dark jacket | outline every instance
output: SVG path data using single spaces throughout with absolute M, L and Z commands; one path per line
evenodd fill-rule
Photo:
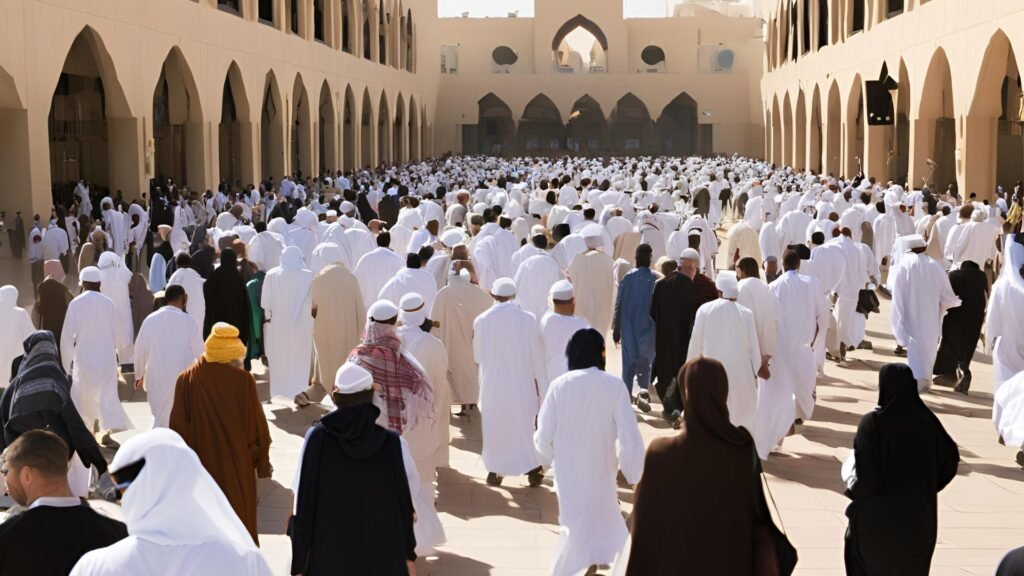
M 109 546 L 128 536 L 125 524 L 93 511 L 83 500 L 82 505 L 66 507 L 40 506 L 25 510 L 9 518 L 0 525 L 0 575 L 66 576 L 82 556 L 91 551 Z

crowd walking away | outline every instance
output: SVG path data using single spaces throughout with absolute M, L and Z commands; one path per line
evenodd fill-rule
M 790 439 L 832 415 L 816 408 L 821 380 L 841 368 L 871 366 L 871 407 L 862 411 L 841 472 L 820 480 L 848 498 L 844 561 L 848 575 L 928 574 L 938 540 L 940 491 L 956 483 L 961 451 L 932 409 L 938 391 L 988 405 L 973 376 L 980 346 L 994 373 L 991 440 L 1012 447 L 1024 468 L 1024 243 L 1019 214 L 1024 192 L 929 190 L 859 175 L 818 174 L 742 157 L 512 158 L 450 155 L 412 163 L 316 174 L 269 175 L 248 185 L 226 181 L 204 192 L 159 176 L 146 191 L 110 194 L 84 182 L 33 225 L 19 224 L 9 249 L 31 284 L 0 286 L 0 444 L 6 489 L 13 503 L 0 526 L 0 575 L 416 574 L 448 550 L 443 483 L 467 429 L 478 435 L 476 492 L 547 494 L 557 501 L 557 545 L 544 573 L 635 576 L 791 574 L 801 562 L 769 491 Z M 283 530 L 290 542 L 290 563 L 271 562 L 259 547 Z M 278 498 L 290 511 L 286 528 L 264 522 L 263 498 Z M 274 449 L 272 429 L 301 436 L 301 449 Z M 999 574 L 1017 574 L 1024 552 L 1009 553 Z M 864 361 L 875 352 L 890 357 L 885 364 Z

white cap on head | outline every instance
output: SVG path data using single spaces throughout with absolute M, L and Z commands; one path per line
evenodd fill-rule
M 568 301 L 574 299 L 574 288 L 570 281 L 563 279 L 553 284 L 549 291 L 549 295 L 553 300 L 564 301 Z
M 699 262 L 701 258 L 699 253 L 696 249 L 692 248 L 687 248 L 681 253 L 680 260 L 693 260 Z
M 453 248 L 461 243 L 465 242 L 465 235 L 460 229 L 454 228 L 441 233 L 440 241 L 448 248 Z
M 329 218 L 334 218 L 338 217 L 338 212 L 335 210 L 328 210 L 326 213 L 326 217 Z
M 693 228 L 688 231 L 687 236 L 702 236 L 702 231 L 698 228 Z
M 405 295 L 401 298 L 399 307 L 403 311 L 414 311 L 423 307 L 425 303 L 424 299 L 419 293 L 412 292 Z
M 90 266 L 81 270 L 80 275 L 80 283 L 88 282 L 97 283 L 101 282 L 101 273 L 98 267 Z
M 718 273 L 715 283 L 717 288 L 722 294 L 722 298 L 732 299 L 738 297 L 738 283 L 736 273 L 731 271 L 723 271 Z
M 371 321 L 380 322 L 388 321 L 395 318 L 398 314 L 399 310 L 391 301 L 382 299 L 377 301 L 371 305 L 368 311 L 368 317 Z
M 356 211 L 356 206 L 352 202 L 348 201 L 343 201 L 340 206 L 340 211 L 345 214 L 348 214 L 352 212 Z
M 907 251 L 918 248 L 926 248 L 926 242 L 923 236 L 919 234 L 915 234 L 903 237 L 904 247 Z
M 979 209 L 975 209 L 970 219 L 974 222 L 984 222 L 987 218 L 986 211 Z
M 334 385 L 335 391 L 341 394 L 353 394 L 365 391 L 372 388 L 372 374 L 364 368 L 358 365 L 346 361 L 337 371 Z
M 517 286 L 513 279 L 505 277 L 494 280 L 491 289 L 492 296 L 510 298 L 515 296 L 517 291 Z
M 531 227 L 530 236 L 531 238 L 539 236 L 546 236 L 546 229 L 541 225 L 535 225 Z

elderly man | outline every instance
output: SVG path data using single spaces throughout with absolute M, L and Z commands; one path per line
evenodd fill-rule
M 478 317 L 474 323 L 473 349 L 481 374 L 480 406 L 483 436 L 483 463 L 488 472 L 487 483 L 492 486 L 500 485 L 504 476 L 527 474 L 530 487 L 539 486 L 543 480 L 543 472 L 533 444 L 533 435 L 540 402 L 540 388 L 546 381 L 540 331 L 535 318 L 515 304 L 516 286 L 513 280 L 501 277 L 492 286 L 491 293 L 495 300 L 494 306 Z

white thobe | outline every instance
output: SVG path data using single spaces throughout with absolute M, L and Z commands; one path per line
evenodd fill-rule
M 961 226 L 962 230 L 951 247 L 951 261 L 957 266 L 968 260 L 974 262 L 984 269 L 986 262 L 994 259 L 997 253 L 996 241 L 1002 231 L 996 226 L 988 222 L 969 222 Z
M 752 226 L 745 221 L 741 221 L 732 227 L 729 231 L 727 239 L 727 255 L 729 267 L 732 268 L 739 259 L 746 257 L 755 258 L 759 267 L 761 264 L 761 250 L 759 244 L 759 236 Z
M 27 311 L 17 306 L 18 291 L 12 286 L 0 287 L 0 385 L 6 387 L 10 381 L 12 376 L 10 372 L 14 359 L 25 354 L 24 341 L 36 330 Z
M 730 300 L 719 299 L 703 305 L 698 309 L 688 349 L 687 361 L 702 356 L 716 359 L 724 365 L 729 383 L 728 406 L 730 421 L 734 426 L 747 428 L 748 432 L 756 430 L 757 393 L 756 373 L 761 365 L 761 356 L 753 314 L 746 308 Z
M 424 310 L 429 319 L 438 290 L 436 278 L 429 272 L 423 268 L 418 269 L 402 268 L 384 285 L 376 297 L 367 301 L 371 305 L 379 299 L 388 300 L 398 306 L 403 296 L 412 293 L 420 294 L 424 301 Z
M 87 427 L 91 429 L 94 421 L 99 418 L 103 430 L 125 430 L 134 428 L 119 399 L 115 325 L 111 319 L 116 317 L 116 307 L 109 298 L 98 292 L 89 290 L 79 295 L 69 304 L 62 331 L 60 346 L 64 370 L 72 376 L 72 399 Z
M 379 294 L 384 287 L 405 265 L 404 260 L 394 252 L 387 248 L 378 247 L 361 258 L 353 271 L 359 281 L 364 303 L 368 307 L 378 300 Z
M 576 313 L 602 334 L 606 335 L 611 327 L 615 290 L 614 264 L 611 257 L 600 251 L 591 250 L 575 257 L 569 269 L 569 276 L 572 283 L 576 288 Z
M 947 309 L 960 306 L 961 302 L 952 289 L 947 275 L 940 265 L 925 254 L 906 253 L 902 255 L 899 265 L 890 276 L 892 295 L 891 328 L 898 343 L 907 349 L 907 361 L 919 383 L 919 387 L 924 387 L 931 377 L 941 333 L 942 319 Z
M 580 236 L 571 234 L 563 239 L 551 249 L 551 254 L 563 269 L 568 270 L 576 256 L 587 251 L 585 240 Z
M 128 241 L 128 224 L 126 221 L 126 215 L 121 212 L 111 209 L 102 211 L 102 217 L 107 231 L 110 235 L 112 244 L 112 249 L 117 255 L 122 257 L 127 253 Z
M 144 320 L 135 343 L 135 375 L 137 380 L 144 380 L 147 397 L 154 419 L 153 427 L 168 427 L 178 375 L 192 365 L 205 351 L 201 332 L 188 314 L 173 306 L 165 306 Z
M 778 340 L 778 324 L 782 317 L 778 300 L 767 285 L 759 278 L 745 278 L 739 281 L 739 292 L 736 302 L 749 310 L 753 313 L 759 348 L 761 355 L 774 356 Z
M 41 242 L 44 261 L 58 259 L 69 251 L 70 246 L 67 232 L 54 224 L 50 224 L 47 228 Z
M 623 380 L 596 368 L 570 372 L 554 380 L 541 409 L 534 441 L 543 463 L 557 465 L 555 488 L 559 503 L 560 538 L 551 572 L 553 576 L 574 575 L 595 564 L 611 564 L 629 535 L 619 507 L 617 489 L 617 472 L 621 469 L 627 482 L 631 484 L 638 482 L 643 468 L 644 445 Z
M 479 407 L 482 423 L 483 443 L 482 458 L 486 471 L 502 475 L 523 475 L 540 465 L 532 440 L 540 404 L 539 387 L 546 379 L 539 327 L 533 315 L 523 310 L 513 302 L 497 303 L 474 321 L 473 350 L 480 369 L 480 394 Z
M 1016 282 L 1008 275 L 1020 273 L 1018 269 L 1010 269 L 1005 271 L 993 285 L 988 307 L 985 332 L 986 352 L 992 355 L 993 377 L 993 393 L 998 394 L 1000 386 L 1015 375 L 1024 371 L 1024 305 L 1024 288 L 1021 282 Z
M 515 300 L 523 309 L 533 314 L 538 320 L 548 311 L 548 294 L 552 285 L 564 278 L 561 268 L 552 256 L 545 254 L 532 256 L 520 265 L 514 279 L 517 289 Z
M 268 322 L 264 327 L 267 358 L 269 362 L 271 396 L 280 395 L 289 399 L 308 388 L 312 355 L 314 320 L 312 316 L 312 304 L 311 293 L 313 274 L 299 264 L 286 262 L 288 251 L 282 254 L 282 265 L 269 271 L 264 280 L 261 297 L 261 304 Z
M 354 270 L 360 259 L 367 254 L 376 249 L 375 237 L 368 231 L 355 226 L 344 231 L 344 234 L 349 244 L 348 248 L 350 255 L 351 266 L 346 265 L 350 270 Z
M 196 271 L 190 268 L 180 268 L 175 271 L 167 282 L 167 286 L 176 285 L 182 286 L 185 290 L 187 297 L 186 310 L 196 323 L 200 331 L 203 332 L 205 317 L 205 298 L 203 288 L 205 281 Z
M 858 338 L 857 322 L 856 317 L 860 291 L 866 287 L 868 280 L 868 269 L 856 244 L 849 238 L 842 236 L 830 243 L 840 248 L 841 261 L 843 265 L 842 279 L 837 285 L 835 290 L 838 297 L 834 313 L 837 322 L 839 340 L 850 348 L 855 347 L 863 337 Z
M 544 387 L 542 398 L 546 397 L 546 392 L 549 388 L 547 384 L 569 371 L 566 352 L 568 343 L 574 334 L 580 330 L 590 328 L 589 324 L 581 317 L 559 314 L 549 310 L 541 319 L 540 326 L 544 345 L 547 382 Z
M 539 255 L 548 254 L 548 252 L 539 248 L 528 242 L 525 244 L 514 253 L 511 260 L 513 274 L 517 273 L 521 264 L 531 257 Z
M 777 224 L 768 222 L 761 227 L 758 241 L 763 260 L 773 255 L 779 261 L 781 261 L 783 250 L 782 240 L 778 232 Z
M 273 573 L 262 553 L 252 545 L 244 547 L 230 540 L 226 536 L 221 540 L 210 540 L 199 543 L 168 545 L 131 535 L 107 547 L 93 550 L 82 557 L 71 572 L 71 576 L 113 576 L 127 574 L 138 576 L 154 576 L 170 574 L 187 574 L 195 576 L 214 576 L 230 574 L 244 574 L 248 576 L 269 576 Z
M 118 354 L 118 363 L 123 364 L 129 364 L 133 362 L 134 348 L 133 344 L 135 337 L 129 286 L 133 274 L 126 268 L 120 256 L 112 256 L 121 261 L 112 267 L 100 268 L 101 278 L 101 293 L 109 298 L 114 302 L 116 310 L 115 323 L 115 332 Z M 104 259 L 101 255 L 100 264 L 104 264 Z

